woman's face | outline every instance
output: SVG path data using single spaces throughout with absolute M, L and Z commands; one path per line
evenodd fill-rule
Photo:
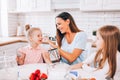
M 64 20 L 61 18 L 56 18 L 56 21 L 57 29 L 60 30 L 61 33 L 66 33 L 68 31 L 69 27 L 69 20 Z
M 39 44 L 42 43 L 42 35 L 41 31 L 37 30 L 35 30 L 32 35 L 32 39 L 33 43 Z
M 96 35 L 97 38 L 96 43 L 97 49 L 103 49 L 104 45 L 104 41 L 99 32 L 97 30 L 97 37 Z

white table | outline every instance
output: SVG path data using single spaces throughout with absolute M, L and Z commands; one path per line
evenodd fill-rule
M 42 72 L 40 73 L 44 73 L 48 75 L 48 79 L 46 80 L 67 80 L 69 79 L 65 79 L 65 76 L 68 71 L 69 71 L 68 68 L 70 66 L 64 63 L 48 64 L 50 65 L 43 63 L 39 64 L 32 64 L 24 65 L 20 66 L 7 69 L 0 69 L 0 80 L 29 80 L 30 74 L 34 72 L 35 72 L 36 69 L 38 69 Z M 89 73 L 87 73 L 87 72 L 80 69 L 75 69 L 77 70 L 71 70 L 74 71 L 78 72 L 82 79 L 83 78 L 89 78 L 94 77 L 94 76 Z M 99 80 L 104 80 L 102 79 L 101 79 L 99 75 L 95 77 L 96 79 Z M 9 73 L 9 75 L 6 74 Z
M 4 69 L 0 70 L 0 80 L 18 80 L 18 76 L 19 78 L 19 80 L 29 80 L 29 77 L 32 72 L 35 72 L 36 69 L 41 69 L 39 70 L 43 73 L 46 73 L 48 75 L 48 79 L 46 80 L 66 80 L 64 77 L 65 73 L 66 75 L 67 69 L 69 66 L 67 64 L 61 63 L 57 63 L 53 65 L 54 64 L 47 65 L 49 64 L 42 63 L 40 64 L 30 64 L 17 67 L 12 68 L 10 69 L 9 67 L 8 71 L 12 72 L 11 73 L 8 77 L 7 75 L 8 78 L 6 78 L 5 73 L 6 75 L 6 70 Z

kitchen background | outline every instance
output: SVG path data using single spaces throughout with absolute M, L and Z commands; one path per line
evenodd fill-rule
M 88 36 L 90 37 L 92 36 L 92 32 L 102 26 L 108 24 L 112 24 L 118 26 L 120 29 L 120 0 L 0 0 L 0 3 L 4 3 L 4 5 L 1 4 L 0 10 L 1 18 L 0 25 L 1 23 L 0 30 L 0 36 L 14 36 L 16 35 L 18 26 L 20 26 L 22 30 L 22 34 L 24 34 L 24 26 L 27 24 L 29 24 L 34 27 L 39 27 L 41 28 L 43 33 L 46 33 L 50 35 L 48 36 L 55 36 L 55 16 L 60 13 L 64 11 L 66 11 L 70 13 L 73 17 L 77 25 L 80 29 L 82 29 L 87 32 Z M 5 4 L 5 1 L 9 1 L 7 2 Z M 7 3 L 9 4 L 6 4 Z
M 3 58 L 1 59 L 0 59 L 2 62 L 7 61 L 5 59 L 6 56 L 17 56 L 18 52 L 18 49 L 24 46 L 28 45 L 28 43 L 25 37 L 21 35 L 24 35 L 24 28 L 26 24 L 30 24 L 33 27 L 40 27 L 42 30 L 42 32 L 47 34 L 50 36 L 54 37 L 56 34 L 55 21 L 55 17 L 60 13 L 66 11 L 64 12 L 69 12 L 73 17 L 78 27 L 86 32 L 89 38 L 86 44 L 86 58 L 96 51 L 96 46 L 95 48 L 93 41 L 90 39 L 95 39 L 95 36 L 92 35 L 93 31 L 97 30 L 100 27 L 104 25 L 110 24 L 118 26 L 120 29 L 120 0 L 0 0 L 0 58 Z M 44 42 L 40 45 L 43 47 L 47 49 L 50 49 L 50 45 L 47 43 L 43 41 Z M 0 66 L 4 67 L 3 62 L 2 65 L 0 63 Z M 16 59 L 16 57 L 14 57 L 14 62 Z M 19 32 L 19 35 L 16 34 Z M 6 64 L 5 67 L 6 69 Z

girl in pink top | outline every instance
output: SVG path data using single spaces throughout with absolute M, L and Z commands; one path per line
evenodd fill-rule
M 46 51 L 48 50 L 46 50 L 39 45 L 42 43 L 42 34 L 40 29 L 38 28 L 30 28 L 27 32 L 27 34 L 26 34 L 29 44 L 29 46 L 21 47 L 23 48 L 18 49 L 18 52 L 20 56 L 17 57 L 17 61 L 19 65 L 27 64 L 38 63 L 43 63 L 43 59 L 46 63 L 51 63 L 48 52 Z

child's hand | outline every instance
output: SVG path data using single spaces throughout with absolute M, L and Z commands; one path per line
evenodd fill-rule
M 71 70 L 72 70 L 80 68 L 82 68 L 83 63 L 82 62 L 74 65 L 72 65 L 68 68 Z
M 27 56 L 23 53 L 20 54 L 22 55 L 18 55 L 16 59 L 18 64 L 19 65 L 23 65 L 24 64 L 25 56 Z

